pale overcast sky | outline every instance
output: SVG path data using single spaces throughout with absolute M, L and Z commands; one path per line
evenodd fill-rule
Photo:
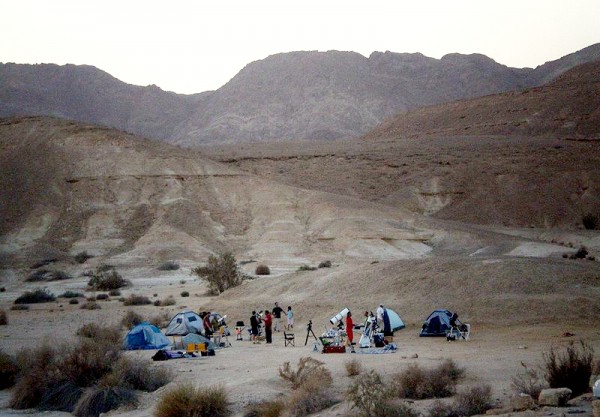
M 304 50 L 332 50 L 353 51 L 369 56 L 372 51 L 419 52 L 438 59 L 448 53 L 482 53 L 502 64 L 514 67 L 534 67 L 600 41 L 600 0 L 439 0 L 369 0 L 305 0 L 301 1 L 271 0 L 192 0 L 188 1 L 120 0 L 0 0 L 0 62 L 75 64 L 93 65 L 128 83 L 139 85 L 155 84 L 165 90 L 188 94 L 217 89 L 233 77 L 247 64 L 275 53 Z

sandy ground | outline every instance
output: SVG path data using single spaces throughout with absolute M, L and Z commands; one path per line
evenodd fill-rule
M 468 342 L 448 342 L 443 338 L 419 338 L 419 323 L 409 323 L 406 329 L 396 332 L 394 343 L 399 347 L 396 353 L 382 355 L 364 354 L 325 354 L 313 351 L 314 341 L 311 336 L 305 346 L 307 311 L 297 311 L 295 347 L 285 347 L 282 333 L 275 333 L 273 345 L 253 345 L 244 334 L 244 341 L 237 341 L 234 335 L 228 338 L 232 346 L 218 350 L 216 356 L 155 362 L 150 359 L 154 351 L 125 352 L 125 355 L 147 362 L 148 366 L 170 368 L 175 376 L 173 382 L 154 393 L 142 394 L 141 406 L 134 410 L 116 410 L 109 415 L 147 416 L 151 414 L 162 393 L 178 382 L 190 381 L 199 386 L 222 385 L 227 389 L 235 416 L 242 416 L 246 405 L 256 402 L 284 397 L 290 394 L 289 386 L 278 375 L 277 368 L 287 360 L 295 365 L 301 357 L 310 356 L 324 362 L 334 377 L 334 393 L 340 399 L 353 380 L 346 374 L 344 363 L 351 359 L 358 359 L 366 370 L 374 369 L 389 380 L 413 363 L 426 368 L 434 367 L 445 359 L 452 359 L 467 371 L 461 387 L 488 384 L 492 387 L 494 399 L 499 406 L 506 404 L 512 394 L 511 378 L 523 370 L 521 363 L 536 367 L 543 362 L 543 353 L 549 351 L 550 347 L 563 347 L 574 340 L 583 339 L 600 352 L 600 328 L 593 328 L 575 323 L 516 325 L 501 323 L 495 326 L 472 323 L 472 335 Z M 75 340 L 75 332 L 81 325 L 90 321 L 101 323 L 118 323 L 127 309 L 117 299 L 101 303 L 102 309 L 92 311 L 82 310 L 61 301 L 48 304 L 32 305 L 30 311 L 9 311 L 9 301 L 16 295 L 11 291 L 1 293 L 0 306 L 9 312 L 9 325 L 0 327 L 0 347 L 4 352 L 14 353 L 23 348 L 36 346 L 45 341 L 52 343 L 61 343 Z M 186 288 L 193 294 L 190 298 L 177 297 L 178 305 L 167 308 L 148 306 L 133 308 L 138 312 L 148 317 L 165 311 L 169 314 L 206 302 L 202 284 L 188 276 L 186 283 L 182 273 L 165 274 L 149 281 L 143 278 L 134 281 L 134 286 L 123 293 L 138 291 L 155 292 L 162 298 L 170 294 L 176 295 Z M 0 415 L 38 414 L 34 411 L 16 411 L 5 408 L 11 391 L 2 391 L 0 395 Z M 341 402 L 330 409 L 317 414 L 321 416 L 337 416 L 352 415 L 347 402 Z M 318 336 L 327 325 L 327 318 L 314 318 L 314 329 Z M 418 409 L 426 409 L 432 401 L 423 401 L 412 404 Z M 246 317 L 228 316 L 230 327 L 238 320 L 248 321 Z M 72 288 L 83 285 L 83 279 L 69 283 Z M 543 415 L 551 416 L 554 411 L 545 410 Z M 565 332 L 573 333 L 575 337 L 564 337 Z M 67 413 L 44 413 L 57 416 Z

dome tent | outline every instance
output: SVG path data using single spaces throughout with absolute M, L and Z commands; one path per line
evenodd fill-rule
M 147 322 L 142 322 L 130 330 L 125 337 L 123 343 L 123 349 L 127 350 L 148 349 L 160 349 L 169 346 L 171 343 L 167 337 L 161 333 L 160 329 L 153 325 Z
M 166 336 L 184 336 L 190 333 L 198 333 L 196 334 L 204 333 L 204 328 L 202 322 L 202 320 L 198 314 L 192 311 L 185 311 L 176 314 L 171 320 L 165 332 Z
M 424 322 L 420 333 L 420 337 L 445 337 L 447 333 L 451 328 L 450 323 L 450 318 L 452 317 L 452 313 L 448 310 L 444 309 L 437 309 L 432 312 Z

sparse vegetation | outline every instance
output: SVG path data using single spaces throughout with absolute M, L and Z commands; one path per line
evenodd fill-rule
M 160 329 L 167 326 L 171 318 L 167 312 L 164 312 L 160 314 L 153 317 L 149 320 L 150 323 L 154 325 L 158 328 Z
M 109 293 L 110 296 L 117 297 L 121 296 L 121 291 L 117 289 L 112 289 L 114 290 L 110 290 Z
M 143 317 L 139 314 L 131 310 L 128 310 L 121 321 L 121 325 L 127 329 L 130 329 L 136 326 L 144 321 Z
M 298 268 L 298 271 L 313 271 L 318 269 L 315 267 L 304 264 Z
M 57 297 L 62 298 L 71 298 L 84 297 L 84 294 L 76 292 L 69 290 L 67 290 L 62 294 Z
M 8 317 L 6 312 L 4 309 L 0 309 L 0 325 L 8 325 Z
M 81 264 L 85 263 L 88 259 L 92 258 L 93 256 L 88 254 L 86 251 L 80 251 L 82 252 L 78 252 L 74 257 L 74 259 L 77 263 Z
M 69 300 L 69 304 L 74 305 L 79 304 L 79 300 L 76 298 L 71 299 Z
M 125 280 L 112 266 L 108 270 L 105 265 L 100 265 L 96 270 L 96 271 L 88 282 L 88 286 L 95 290 L 108 291 L 117 289 L 130 285 L 129 281 Z
M 282 416 L 286 406 L 284 401 L 278 400 L 272 401 L 265 401 L 257 403 L 253 403 L 247 406 L 245 411 L 244 417 L 278 417 Z
M 189 291 L 183 291 L 180 293 L 181 297 L 189 297 L 190 294 Z
M 598 229 L 600 225 L 600 221 L 599 216 L 595 215 L 591 213 L 588 213 L 583 216 L 582 217 L 582 221 L 584 228 L 590 230 L 594 230 Z
M 524 369 L 525 370 L 514 377 L 513 376 L 511 385 L 516 394 L 524 393 L 530 395 L 532 398 L 537 399 L 541 390 L 548 387 L 548 385 L 544 379 L 541 371 L 528 367 L 525 363 L 520 362 Z
M 55 301 L 56 297 L 50 292 L 46 289 L 37 289 L 33 291 L 27 291 L 17 298 L 14 302 L 14 304 L 26 304 L 43 303 Z
M 6 389 L 11 387 L 15 384 L 17 375 L 19 371 L 19 368 L 15 359 L 11 356 L 1 350 L 0 351 L 0 390 Z
M 384 383 L 381 376 L 375 371 L 371 370 L 360 378 L 356 378 L 346 393 L 346 397 L 352 404 L 352 409 L 357 409 L 361 417 L 401 417 L 416 417 L 418 414 L 405 404 L 397 405 L 393 405 L 388 402 L 392 397 L 393 393 Z
M 196 388 L 191 383 L 179 385 L 164 394 L 156 406 L 155 417 L 224 417 L 231 415 L 227 393 L 222 386 Z
M 168 296 L 168 297 L 162 300 L 155 300 L 153 304 L 156 306 L 169 306 L 174 305 L 176 304 L 176 300 L 172 297 L 174 296 Z
M 131 389 L 125 387 L 113 386 L 94 386 L 87 390 L 78 402 L 73 414 L 78 417 L 96 417 L 102 414 L 118 408 L 124 405 L 132 406 L 136 406 L 138 403 L 136 392 Z
M 255 274 L 263 276 L 264 275 L 270 275 L 270 269 L 267 265 L 263 264 L 260 264 L 256 266 L 255 270 Z
M 332 264 L 330 260 L 326 260 L 319 263 L 318 268 L 329 268 L 333 265 Z
M 27 277 L 26 282 L 52 281 L 72 279 L 72 276 L 63 271 L 55 270 L 40 269 L 35 271 L 34 271 Z
M 333 381 L 330 372 L 324 367 L 324 363 L 311 357 L 303 357 L 299 359 L 298 365 L 296 370 L 293 369 L 289 362 L 285 362 L 279 367 L 278 371 L 281 378 L 291 383 L 292 389 L 298 389 L 307 380 L 313 377 L 313 375 L 319 377 L 325 384 L 328 380 L 330 384 Z
M 77 335 L 85 338 L 94 339 L 98 339 L 108 343 L 119 343 L 121 338 L 121 334 L 118 328 L 111 326 L 105 326 L 99 325 L 94 322 L 90 322 L 85 324 L 78 329 L 76 333 Z
M 344 365 L 348 376 L 355 376 L 359 375 L 362 371 L 362 366 L 361 362 L 356 359 L 352 359 L 345 362 Z
M 6 288 L 4 287 L 0 287 L 0 292 L 5 292 L 6 290 Z
M 545 368 L 545 378 L 552 389 L 553 388 L 567 387 L 572 390 L 572 396 L 575 397 L 581 395 L 589 390 L 589 380 L 591 376 L 594 353 L 593 348 L 582 340 L 577 346 L 572 341 L 564 352 L 556 352 L 554 348 L 551 348 L 549 353 L 544 354 Z
M 102 300 L 108 300 L 110 299 L 108 294 L 102 293 L 101 294 L 97 294 L 95 298 L 99 301 Z
M 86 301 L 86 303 L 82 304 L 80 308 L 82 309 L 89 310 L 94 310 L 101 309 L 101 306 L 97 303 L 94 301 Z
M 152 304 L 152 303 L 148 297 L 139 295 L 131 294 L 130 296 L 125 298 L 123 302 L 125 306 L 140 305 L 147 305 Z
M 454 394 L 458 380 L 464 377 L 464 370 L 457 367 L 455 363 L 451 360 L 446 360 L 436 368 L 431 370 L 425 370 L 415 364 L 410 366 L 407 370 L 402 373 L 397 375 L 396 382 L 398 395 L 402 398 L 420 399 L 431 398 L 441 398 L 450 396 Z
M 49 259 L 44 259 L 35 263 L 30 266 L 30 269 L 35 269 L 43 267 L 49 265 L 49 264 L 57 262 L 59 260 L 56 258 L 47 258 Z
M 208 283 L 209 291 L 210 294 L 217 295 L 223 292 L 229 288 L 235 287 L 241 284 L 245 277 L 245 275 L 239 271 L 235 258 L 230 252 L 217 256 L 210 256 L 206 265 L 194 268 L 192 272 L 200 278 Z
M 573 259 L 585 259 L 589 252 L 585 246 L 581 246 L 577 251 L 577 252 L 571 255 L 570 258 Z
M 454 410 L 454 415 L 461 416 L 470 416 L 482 414 L 493 407 L 491 392 L 491 387 L 485 384 L 480 386 L 476 386 L 458 393 L 454 401 L 452 409 Z
M 181 267 L 178 264 L 173 261 L 167 261 L 158 267 L 157 269 L 163 271 L 170 271 L 177 270 Z
M 29 305 L 19 304 L 11 306 L 10 310 L 17 311 L 25 311 L 30 309 Z

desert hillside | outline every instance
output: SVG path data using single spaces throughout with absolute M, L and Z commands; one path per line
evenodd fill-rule
M 589 213 L 600 217 L 600 170 L 599 147 L 600 123 L 600 62 L 579 65 L 551 83 L 540 87 L 422 108 L 396 116 L 372 131 L 362 139 L 327 143 L 307 142 L 282 145 L 272 144 L 237 146 L 206 147 L 204 151 L 218 160 L 264 177 L 299 187 L 325 191 L 381 203 L 438 218 L 469 223 L 507 226 L 576 229 L 582 227 L 582 217 Z
M 275 277 L 255 280 L 210 302 L 242 315 L 247 303 L 266 302 L 279 294 L 317 315 L 328 314 L 339 301 L 328 296 L 342 290 L 346 301 L 359 304 L 366 295 L 406 309 L 406 317 L 414 321 L 437 305 L 466 307 L 484 323 L 492 312 L 503 317 L 520 310 L 522 321 L 558 318 L 549 309 L 584 320 L 598 309 L 598 299 L 594 294 L 600 269 L 597 262 L 562 259 L 563 253 L 572 253 L 581 245 L 586 245 L 594 256 L 600 247 L 597 233 L 550 231 L 536 234 L 526 230 L 480 228 L 456 222 L 445 222 L 387 204 L 369 202 L 355 197 L 289 186 L 212 161 L 201 154 L 106 129 L 49 118 L 6 119 L 0 124 L 2 208 L 4 214 L 1 225 L 2 277 L 16 291 L 30 272 L 30 265 L 51 258 L 75 276 L 99 263 L 114 265 L 135 277 L 152 278 L 161 274 L 155 269 L 167 260 L 175 260 L 188 269 L 205 261 L 210 254 L 231 250 L 251 274 L 258 262 L 269 265 Z M 335 267 L 314 272 L 296 272 L 301 265 L 316 265 L 330 259 Z M 95 256 L 84 265 L 75 264 L 72 256 L 83 251 Z M 540 308 L 532 311 L 522 302 L 533 298 Z M 471 288 L 469 297 L 463 294 L 465 286 Z M 537 293 L 543 284 L 543 297 Z M 579 303 L 569 303 L 576 296 Z
M 355 137 L 365 133 L 399 112 L 435 104 L 534 87 L 550 81 L 574 66 L 600 59 L 600 46 L 596 44 L 535 68 L 508 68 L 483 55 L 449 54 L 438 60 L 416 53 L 373 52 L 368 58 L 353 52 L 330 51 L 326 52 L 309 51 L 277 54 L 249 64 L 227 83 L 217 90 L 188 96 L 166 92 L 155 86 L 140 87 L 125 84 L 101 70 L 88 66 L 42 64 L 38 65 L 0 64 L 0 117 L 46 115 L 102 125 L 190 147 L 206 144 L 309 139 L 326 140 Z

